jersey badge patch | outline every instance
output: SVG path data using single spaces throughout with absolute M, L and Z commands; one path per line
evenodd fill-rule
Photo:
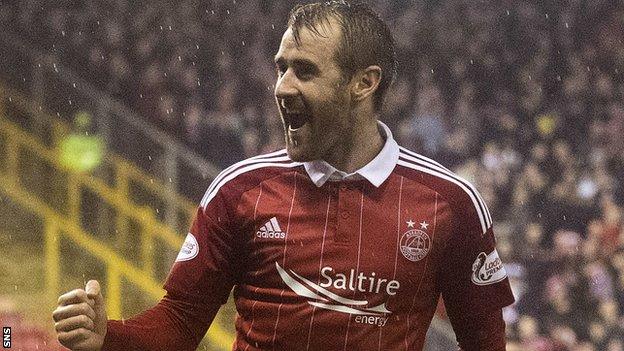
M 474 262 L 472 268 L 473 273 L 471 279 L 474 284 L 479 285 L 487 285 L 494 284 L 503 280 L 507 277 L 507 274 L 500 258 L 495 248 L 489 255 L 484 252 L 479 253 L 478 257 Z
M 199 251 L 199 246 L 197 241 L 194 235 L 190 233 L 188 233 L 186 238 L 180 250 L 176 259 L 176 262 L 186 261 L 190 260 L 194 258 L 198 255 Z

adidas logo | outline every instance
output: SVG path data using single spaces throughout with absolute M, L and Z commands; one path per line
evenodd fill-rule
M 286 235 L 282 232 L 278 222 L 277 221 L 276 217 L 273 217 L 261 227 L 259 229 L 256 233 L 257 238 L 269 238 L 284 239 Z

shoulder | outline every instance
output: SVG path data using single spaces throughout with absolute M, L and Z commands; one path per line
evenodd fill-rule
M 439 163 L 433 160 L 402 147 L 400 147 L 399 158 L 397 162 L 398 170 L 402 175 L 409 179 L 422 183 L 435 191 L 448 202 L 455 214 L 459 216 L 464 220 L 468 218 L 474 218 L 483 234 L 492 226 L 492 222 L 490 214 L 485 202 L 475 187 L 470 183 Z
M 289 172 L 294 168 L 301 166 L 301 163 L 292 161 L 288 156 L 286 150 L 283 149 L 278 151 L 249 158 L 234 164 L 219 173 L 214 179 L 208 188 L 201 201 L 200 206 L 205 208 L 215 197 L 219 193 L 224 191 L 241 194 L 247 190 L 256 186 L 266 179 L 274 177 L 285 172 Z

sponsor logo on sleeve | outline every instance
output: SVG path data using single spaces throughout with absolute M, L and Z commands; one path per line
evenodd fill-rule
M 186 238 L 182 246 L 176 259 L 176 262 L 186 261 L 190 260 L 194 258 L 198 255 L 199 251 L 199 246 L 197 241 L 194 235 L 190 233 L 188 233 Z
M 484 252 L 479 253 L 478 257 L 474 262 L 472 268 L 473 273 L 471 279 L 473 283 L 480 286 L 493 284 L 503 280 L 508 276 L 501 260 L 495 248 L 489 255 Z

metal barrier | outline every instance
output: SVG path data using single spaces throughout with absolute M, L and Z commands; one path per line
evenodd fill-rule
M 0 180 L 0 192 L 25 210 L 36 215 L 43 222 L 45 254 L 45 288 L 48 300 L 46 305 L 53 305 L 60 292 L 61 271 L 60 267 L 62 258 L 60 244 L 61 239 L 69 240 L 82 249 L 84 253 L 93 256 L 106 267 L 106 298 L 109 317 L 117 319 L 122 318 L 122 278 L 156 301 L 164 295 L 155 268 L 155 252 L 169 252 L 171 257 L 177 252 L 183 240 L 173 229 L 157 219 L 151 209 L 133 204 L 128 197 L 128 183 L 132 180 L 145 183 L 154 183 L 155 189 L 165 189 L 160 182 L 154 181 L 127 162 L 120 160 L 116 155 L 106 159 L 117 170 L 113 187 L 101 180 L 86 174 L 65 171 L 61 166 L 54 148 L 44 145 L 40 140 L 0 114 L 0 138 L 4 147 L 4 160 Z M 139 264 L 135 264 L 131 258 L 122 255 L 105 242 L 86 232 L 80 222 L 81 193 L 86 190 L 92 192 L 118 212 L 115 222 L 118 232 L 124 232 L 123 227 L 131 220 L 140 226 L 140 250 Z M 66 206 L 49 203 L 22 184 L 24 175 L 22 169 L 27 162 L 47 165 L 66 179 Z M 223 350 L 229 349 L 233 341 L 233 333 L 224 330 L 221 326 L 223 317 L 219 317 L 207 334 L 211 346 Z M 0 95 L 6 108 L 27 107 L 19 105 L 26 100 L 14 93 L 10 94 L 11 98 L 6 97 L 6 90 L 0 90 Z M 59 121 L 52 123 L 52 144 L 66 133 L 67 126 Z M 195 208 L 187 200 L 177 197 L 174 202 L 186 211 L 193 212 Z M 163 196 L 169 196 L 168 190 L 161 190 Z M 24 152 L 30 152 L 29 157 L 24 157 Z M 232 321 L 228 320 L 224 323 L 230 325 Z M 155 251 L 158 244 L 162 248 Z

